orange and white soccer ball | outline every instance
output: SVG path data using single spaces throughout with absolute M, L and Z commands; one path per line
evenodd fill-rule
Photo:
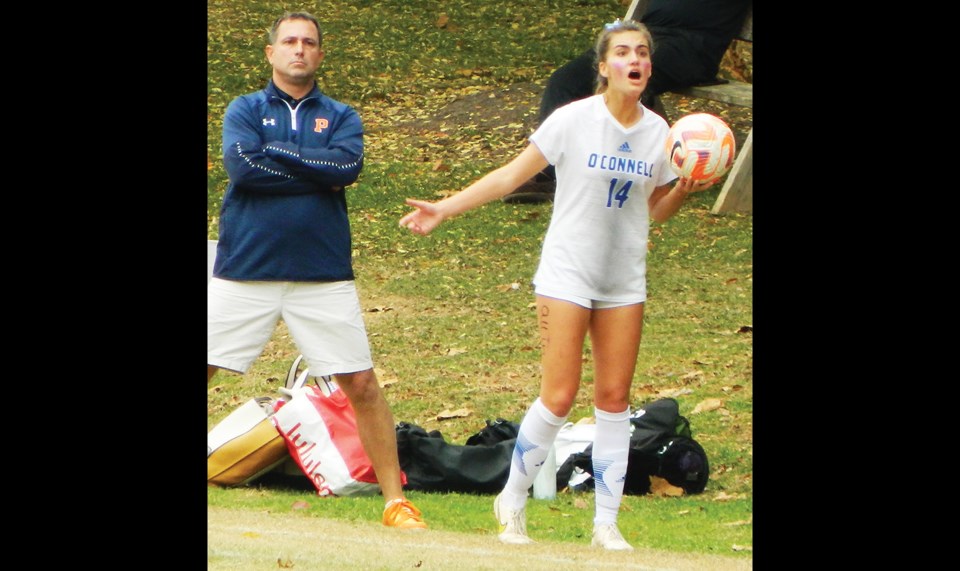
M 677 120 L 670 129 L 665 145 L 665 155 L 672 170 L 681 177 L 701 181 L 719 178 L 728 172 L 734 162 L 736 147 L 734 136 L 728 125 L 717 116 L 706 113 L 695 113 L 684 116 Z

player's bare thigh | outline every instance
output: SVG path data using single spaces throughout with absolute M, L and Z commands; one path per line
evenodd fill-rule
M 569 413 L 580 385 L 583 348 L 591 310 L 572 302 L 542 295 L 537 295 L 537 324 L 540 336 L 541 346 L 542 379 L 540 397 L 545 406 L 554 414 L 562 417 Z

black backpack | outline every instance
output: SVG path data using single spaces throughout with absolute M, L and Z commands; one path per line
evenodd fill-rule
M 405 473 L 407 480 L 404 490 L 449 493 L 495 494 L 502 490 L 508 478 L 512 454 L 519 425 L 499 418 L 493 422 L 487 420 L 485 428 L 468 439 L 466 445 L 458 445 L 447 442 L 438 430 L 428 432 L 418 425 L 402 422 L 396 425 L 397 444 L 400 467 Z
M 651 474 L 665 479 L 671 484 L 680 487 L 688 494 L 700 493 L 705 489 L 709 474 L 709 463 L 704 449 L 692 437 L 689 420 L 679 414 L 679 405 L 675 399 L 664 397 L 635 410 L 630 419 L 633 430 L 631 436 L 627 471 L 624 486 L 624 494 L 641 495 L 649 493 Z M 592 489 L 594 482 L 592 476 L 592 443 L 581 452 L 572 454 L 557 471 L 557 489 L 569 487 L 570 477 L 577 471 L 589 473 L 591 477 L 578 484 L 576 489 Z

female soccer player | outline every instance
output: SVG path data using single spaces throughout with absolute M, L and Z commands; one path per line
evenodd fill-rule
M 414 210 L 400 218 L 399 225 L 424 236 L 445 220 L 508 194 L 551 163 L 556 168 L 557 186 L 551 221 L 544 240 L 540 262 L 534 280 L 541 345 L 542 378 L 540 392 L 521 422 L 507 483 L 494 502 L 494 513 L 500 528 L 499 540 L 505 543 L 533 543 L 526 531 L 525 503 L 530 488 L 574 402 L 580 385 L 583 344 L 589 331 L 595 363 L 594 398 L 596 429 L 592 460 L 595 482 L 595 511 L 592 545 L 611 550 L 632 550 L 616 526 L 627 466 L 630 432 L 630 389 L 640 345 L 646 289 L 645 268 L 649 220 L 665 221 L 678 211 L 688 193 L 708 189 L 716 180 L 697 182 L 675 176 L 664 159 L 664 145 L 669 129 L 667 122 L 639 102 L 652 73 L 652 39 L 647 27 L 633 20 L 605 24 L 597 39 L 598 69 L 596 95 L 557 108 L 530 137 L 530 143 L 514 160 L 486 175 L 460 192 L 435 203 L 411 199 L 405 200 Z

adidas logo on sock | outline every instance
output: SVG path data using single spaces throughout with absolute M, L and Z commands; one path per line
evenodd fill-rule
M 618 151 L 623 152 L 632 152 L 632 151 L 628 143 L 629 142 L 624 142 L 618 149 Z

